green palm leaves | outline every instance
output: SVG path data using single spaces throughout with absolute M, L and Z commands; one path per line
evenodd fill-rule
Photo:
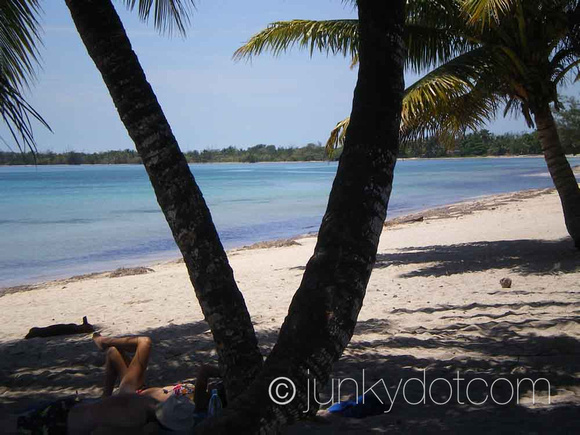
M 40 10 L 37 0 L 3 0 L 0 4 L 0 114 L 12 137 L 22 150 L 22 145 L 35 150 L 35 145 L 31 121 L 35 119 L 48 127 L 46 123 L 34 109 L 30 106 L 22 95 L 21 90 L 29 86 L 35 75 L 35 68 L 38 62 L 39 28 L 37 17 Z M 6 143 L 5 139 L 0 136 L 2 140 Z
M 153 14 L 154 26 L 159 32 L 171 34 L 176 31 L 185 36 L 187 28 L 190 23 L 190 18 L 195 5 L 193 0 L 120 0 L 127 5 L 128 10 L 132 10 L 137 6 L 139 16 L 141 20 L 147 22 Z
M 405 39 L 407 50 L 407 68 L 425 76 L 407 88 L 403 103 L 401 138 L 405 140 L 434 134 L 447 141 L 469 129 L 477 128 L 493 117 L 502 103 L 507 103 L 505 113 L 523 114 L 529 125 L 533 124 L 529 108 L 547 101 L 557 103 L 557 86 L 566 80 L 577 79 L 579 72 L 579 56 L 571 34 L 580 24 L 578 0 L 408 0 Z M 251 38 L 249 42 L 235 53 L 236 58 L 248 58 L 269 50 L 277 55 L 295 46 L 329 54 L 342 54 L 356 61 L 358 48 L 355 20 L 310 21 L 306 20 L 295 20 L 290 22 L 277 22 Z M 327 146 L 329 152 L 342 144 L 348 124 L 348 119 L 338 123 L 331 133 Z
M 491 23 L 492 20 L 499 22 L 501 17 L 505 14 L 510 12 L 519 2 L 519 0 L 467 0 L 462 2 L 461 6 L 462 10 L 469 18 L 469 23 L 472 24 L 484 26 Z
M 358 50 L 358 36 L 357 32 L 358 20 L 333 20 L 323 21 L 301 20 L 273 22 L 264 30 L 255 35 L 243 46 L 234 53 L 234 58 L 238 60 L 262 54 L 266 51 L 270 51 L 276 56 L 296 46 L 302 49 L 308 49 L 311 55 L 316 51 L 323 52 L 327 54 L 340 54 L 354 58 Z
M 0 0 L 0 115 L 13 140 L 21 151 L 28 149 L 34 153 L 36 149 L 36 143 L 34 138 L 33 121 L 38 121 L 45 127 L 50 129 L 47 123 L 35 109 L 24 98 L 23 93 L 34 80 L 40 58 L 38 49 L 41 44 L 41 33 L 38 19 L 41 9 L 39 0 Z M 137 9 L 140 19 L 147 22 L 152 16 L 155 28 L 160 32 L 170 34 L 176 32 L 184 35 L 189 24 L 191 14 L 195 6 L 193 0 L 121 0 L 129 10 Z M 6 139 L 0 135 L 0 139 L 8 146 Z

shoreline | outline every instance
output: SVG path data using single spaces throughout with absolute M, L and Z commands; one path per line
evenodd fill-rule
M 481 159 L 506 159 L 529 158 L 544 158 L 543 154 L 528 154 L 524 155 L 506 155 L 496 156 L 492 155 L 476 156 L 456 156 L 434 157 L 400 157 L 396 160 L 401 161 L 426 160 L 426 161 L 437 160 Z M 338 160 L 310 160 L 306 161 L 300 160 L 295 161 L 269 161 L 247 162 L 240 161 L 222 162 L 188 162 L 188 165 L 196 165 L 219 164 L 229 165 L 234 164 L 246 164 L 250 165 L 257 164 L 273 164 L 278 163 L 282 164 L 295 163 L 338 163 Z M 46 166 L 57 167 L 108 166 L 143 166 L 143 163 L 111 163 L 107 164 L 103 163 L 88 164 L 40 164 L 36 165 L 32 164 L 22 164 L 10 165 L 0 164 L 0 167 L 33 167 Z M 567 159 L 580 157 L 580 155 L 574 155 L 566 154 Z M 578 165 L 573 168 L 578 168 Z
M 544 189 L 530 189 L 501 194 L 485 195 L 447 204 L 416 210 L 391 218 L 387 217 L 383 225 L 384 229 L 406 224 L 420 222 L 427 220 L 443 219 L 471 214 L 477 211 L 487 210 L 502 204 L 552 193 L 555 188 L 546 188 Z M 31 291 L 50 285 L 64 285 L 75 282 L 98 278 L 121 276 L 137 275 L 158 266 L 183 263 L 183 257 L 172 257 L 155 259 L 151 261 L 136 259 L 126 262 L 132 264 L 113 269 L 109 269 L 50 279 L 4 287 L 0 287 L 0 298 L 9 294 Z M 298 240 L 317 237 L 318 232 L 316 231 L 285 238 L 259 241 L 251 244 L 225 250 L 228 256 L 243 251 L 262 249 L 277 248 L 296 245 Z M 574 168 L 580 170 L 580 166 Z

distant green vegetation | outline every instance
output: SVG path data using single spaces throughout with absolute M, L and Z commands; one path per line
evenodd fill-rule
M 190 151 L 185 153 L 188 162 L 193 163 L 239 162 L 253 163 L 260 162 L 302 161 L 318 161 L 329 160 L 324 148 L 321 144 L 310 143 L 303 147 L 295 148 L 287 147 L 277 147 L 274 145 L 265 145 L 261 144 L 245 149 L 239 149 L 232 146 L 219 150 Z M 333 161 L 338 156 L 333 156 Z
M 426 158 L 447 157 L 499 156 L 509 155 L 513 156 L 542 154 L 541 145 L 535 133 L 495 135 L 487 130 L 483 130 L 465 135 L 462 139 L 457 140 L 453 147 L 446 146 L 440 143 L 434 138 L 413 141 L 402 145 L 401 148 L 400 157 L 422 157 Z
M 487 130 L 481 130 L 467 135 L 457 140 L 453 147 L 445 146 L 434 137 L 405 143 L 401 147 L 400 157 L 406 158 L 415 157 L 431 158 L 444 157 L 459 157 L 519 155 L 529 155 L 542 154 L 541 145 L 535 133 L 495 135 Z M 206 149 L 202 151 L 188 151 L 185 155 L 189 163 L 207 163 L 240 162 L 247 163 L 264 162 L 321 161 L 329 159 L 322 144 L 310 143 L 302 147 L 279 147 L 261 144 L 245 149 L 231 146 L 220 150 L 214 149 Z M 140 164 L 141 160 L 136 151 L 127 149 L 126 150 L 86 153 L 72 151 L 63 153 L 43 152 L 36 153 L 36 162 L 31 153 L 0 152 L 0 165 L 14 165 L 33 164 L 44 165 L 67 164 L 71 165 L 84 164 Z M 580 152 L 580 104 L 574 99 L 567 99 L 567 108 L 556 114 L 563 146 L 567 154 L 576 154 Z M 341 154 L 339 149 L 330 160 L 337 160 Z
M 208 149 L 201 151 L 190 151 L 185 153 L 186 159 L 190 163 L 248 162 L 246 163 L 286 161 L 318 161 L 329 160 L 322 145 L 310 143 L 302 147 L 277 147 L 273 145 L 257 145 L 244 150 L 232 146 L 220 150 Z M 91 153 L 85 153 L 72 151 L 64 153 L 40 152 L 36 154 L 36 161 L 31 153 L 24 154 L 16 152 L 0 152 L 0 165 L 28 165 L 32 164 L 43 165 L 54 165 L 63 164 L 67 165 L 90 164 L 140 164 L 141 160 L 136 151 L 127 149 L 126 150 Z M 339 154 L 334 154 L 333 159 L 338 158 Z

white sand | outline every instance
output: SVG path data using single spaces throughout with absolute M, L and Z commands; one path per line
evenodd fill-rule
M 434 374 L 460 368 L 500 375 L 521 366 L 522 373 L 544 374 L 558 373 L 551 401 L 557 403 L 580 403 L 580 391 L 578 387 L 580 336 L 580 256 L 567 236 L 558 197 L 554 192 L 537 195 L 502 195 L 424 215 L 425 221 L 389 226 L 381 236 L 377 266 L 371 279 L 355 336 L 336 369 L 335 376 L 359 376 L 363 367 L 378 379 L 388 371 L 391 375 L 403 373 L 410 367 L 432 367 Z M 182 263 L 175 262 L 152 265 L 153 273 L 111 278 L 105 273 L 89 279 L 46 283 L 32 290 L 0 296 L 1 329 L 0 400 L 3 415 L 21 408 L 32 401 L 74 392 L 97 394 L 103 357 L 93 348 L 88 336 L 62 338 L 21 340 L 31 327 L 79 321 L 84 315 L 106 335 L 149 333 L 156 344 L 149 376 L 150 384 L 172 382 L 192 375 L 196 365 L 215 357 L 210 335 Z M 273 343 L 303 272 L 303 267 L 314 249 L 315 237 L 298 239 L 298 246 L 233 251 L 228 255 L 265 352 Z M 404 421 L 412 417 L 421 420 L 423 414 L 405 414 L 418 407 L 406 407 L 399 415 L 352 421 L 341 419 L 338 426 L 349 432 L 371 422 L 383 429 L 409 431 Z M 330 430 L 337 425 L 307 423 L 298 427 Z M 499 280 L 509 276 L 513 281 L 512 289 L 502 289 Z M 553 355 L 548 361 L 537 356 Z M 434 416 L 441 423 L 446 418 Z

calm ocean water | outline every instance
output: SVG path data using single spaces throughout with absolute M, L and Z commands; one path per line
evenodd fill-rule
M 0 287 L 8 286 L 146 263 L 151 261 L 178 257 L 178 253 L 166 223 L 160 211 L 143 167 L 130 165 L 117 166 L 76 166 L 0 167 Z M 269 163 L 265 164 L 222 164 L 190 165 L 212 211 L 214 219 L 226 248 L 238 247 L 258 241 L 287 237 L 318 230 L 337 165 L 333 163 Z M 479 196 L 533 188 L 552 187 L 543 159 L 531 158 L 507 159 L 406 160 L 398 162 L 389 212 L 391 216 Z M 580 158 L 573 158 L 571 164 L 580 165 Z

